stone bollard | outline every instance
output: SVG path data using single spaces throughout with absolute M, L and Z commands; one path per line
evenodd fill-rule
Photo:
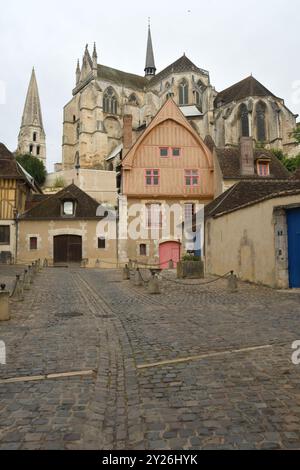
M 26 270 L 28 269 L 24 270 L 23 279 L 23 289 L 26 290 L 30 290 L 30 284 L 28 270 Z
M 45 267 L 43 268 L 48 267 L 48 261 L 46 257 L 43 262 L 43 267 Z
M 33 277 L 32 266 L 29 265 L 28 268 L 28 276 L 29 284 L 33 284 Z
M 238 290 L 237 276 L 235 275 L 233 271 L 232 270 L 228 278 L 228 290 L 233 293 L 233 292 L 237 292 Z
M 130 280 L 130 271 L 127 264 L 126 264 L 124 268 L 123 269 L 123 280 Z
M 16 279 L 14 289 L 11 295 L 11 299 L 18 302 L 24 300 L 23 279 L 22 281 L 20 275 L 16 275 Z
M 151 278 L 148 285 L 148 290 L 149 294 L 161 294 L 158 278 L 156 274 L 152 274 Z
M 132 261 L 130 258 L 128 265 L 129 270 L 132 270 L 133 266 Z
M 174 263 L 172 259 L 170 261 L 169 259 L 168 268 L 169 269 L 171 270 L 174 269 Z
M 36 263 L 34 262 L 32 262 L 32 276 L 35 276 L 36 274 Z
M 137 268 L 135 272 L 134 281 L 134 285 L 138 287 L 143 285 L 143 281 L 139 268 Z
M 0 297 L 0 321 L 6 321 L 10 320 L 9 300 L 9 292 L 5 290 L 6 286 L 5 284 L 1 284 Z

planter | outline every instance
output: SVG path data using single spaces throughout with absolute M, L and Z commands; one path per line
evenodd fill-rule
M 204 278 L 204 264 L 202 260 L 200 261 L 181 261 L 177 263 L 177 278 L 182 278 L 197 279 Z

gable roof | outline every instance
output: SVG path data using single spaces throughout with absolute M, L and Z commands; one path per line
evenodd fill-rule
M 149 82 L 145 77 L 138 75 L 121 71 L 120 70 L 103 65 L 98 65 L 98 78 L 103 80 L 107 80 L 125 86 L 129 88 L 143 90 L 148 86 Z
M 208 167 L 213 168 L 213 163 L 212 154 L 206 146 L 201 138 L 188 121 L 181 111 L 172 98 L 169 98 L 163 105 L 145 130 L 141 134 L 128 152 L 125 156 L 122 161 L 122 167 L 126 169 L 131 169 L 133 165 L 133 161 L 136 152 L 143 141 L 152 130 L 159 125 L 165 121 L 170 119 L 176 122 L 180 125 L 184 127 L 194 138 L 202 149 L 207 159 Z
M 237 183 L 205 207 L 205 218 L 218 217 L 245 207 L 256 204 L 265 200 L 280 197 L 299 194 L 299 204 L 300 202 L 300 181 L 286 180 L 274 180 L 266 181 L 250 180 Z
M 166 78 L 173 73 L 179 73 L 192 71 L 200 73 L 209 76 L 208 71 L 202 69 L 198 67 L 185 55 L 182 56 L 153 77 L 149 82 L 149 86 L 153 85 Z
M 222 174 L 224 179 L 261 179 L 263 178 L 257 174 L 257 169 L 255 164 L 254 166 L 255 170 L 255 174 L 247 176 L 241 174 L 240 165 L 240 147 L 230 147 L 226 148 L 216 148 L 215 150 L 216 154 Z M 276 156 L 271 152 L 267 150 L 263 149 L 254 149 L 254 161 L 260 158 L 267 157 L 270 161 L 270 175 L 264 178 L 269 179 L 274 178 L 280 179 L 289 178 L 290 174 L 286 168 L 282 164 Z
M 69 220 L 88 219 L 101 219 L 95 215 L 100 204 L 74 184 L 72 184 L 57 193 L 47 197 L 20 216 L 20 219 L 33 220 L 42 220 L 65 219 Z M 75 200 L 77 202 L 76 209 L 76 213 L 74 217 L 65 217 L 61 215 L 61 207 L 62 201 L 67 199 Z
M 233 101 L 238 101 L 248 97 L 252 97 L 255 96 L 260 97 L 271 96 L 275 97 L 275 95 L 271 92 L 252 76 L 250 76 L 233 85 L 218 93 L 217 97 L 215 99 L 215 106 L 219 104 L 227 104 Z
M 42 193 L 42 191 L 39 186 L 35 181 L 33 177 L 18 163 L 14 156 L 7 148 L 3 143 L 0 143 L 0 178 L 8 179 L 23 180 L 35 191 Z

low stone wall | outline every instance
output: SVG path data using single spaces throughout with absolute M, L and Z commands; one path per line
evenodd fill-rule
M 204 265 L 203 261 L 181 261 L 177 263 L 177 277 L 183 279 L 181 278 L 197 279 L 204 278 Z

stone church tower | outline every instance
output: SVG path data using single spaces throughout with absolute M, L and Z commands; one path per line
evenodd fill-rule
M 46 138 L 42 118 L 41 106 L 35 72 L 34 68 L 33 68 L 25 103 L 20 131 L 18 138 L 18 145 L 17 154 L 30 154 L 41 160 L 46 167 Z

